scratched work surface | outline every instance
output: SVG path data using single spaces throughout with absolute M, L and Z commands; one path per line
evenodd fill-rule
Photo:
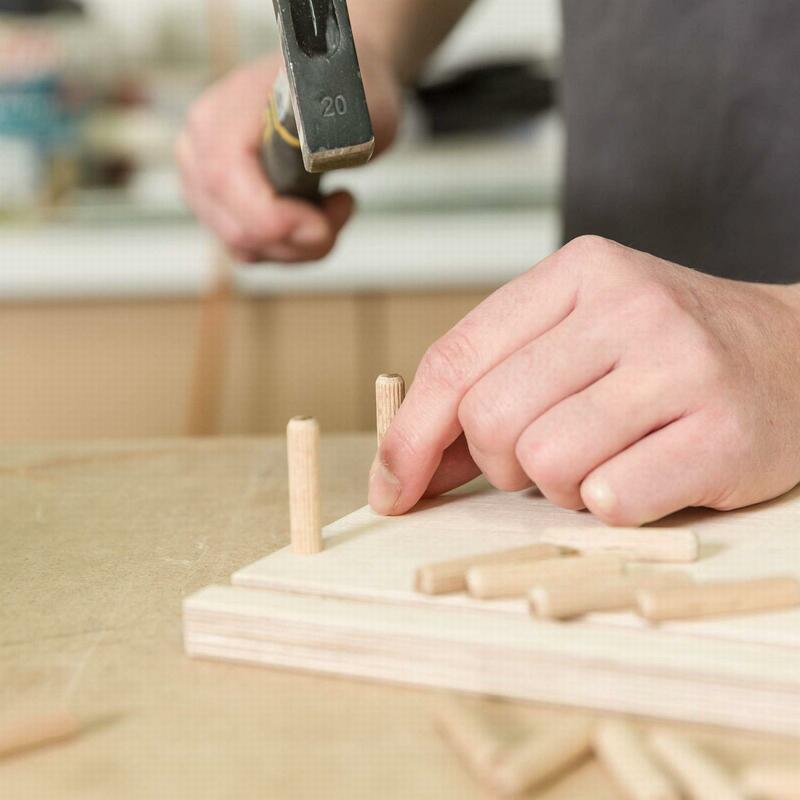
M 309 798 L 477 798 L 481 795 L 431 729 L 432 692 L 187 659 L 181 643 L 181 598 L 209 584 L 225 582 L 233 571 L 286 543 L 286 472 L 283 440 L 237 440 L 18 446 L 0 450 L 0 706 L 2 716 L 63 702 L 93 723 L 77 741 L 0 762 L 0 795 L 4 798 L 132 799 L 161 797 L 202 799 L 263 797 L 298 800 Z M 323 516 L 328 522 L 364 503 L 364 476 L 374 449 L 374 436 L 326 438 L 323 444 Z M 690 729 L 731 764 L 746 755 L 789 756 L 796 744 L 790 740 Z M 549 800 L 611 800 L 618 797 L 596 763 L 590 763 L 540 796 Z M 498 725 L 514 728 L 542 725 L 565 713 L 524 704 L 483 704 Z

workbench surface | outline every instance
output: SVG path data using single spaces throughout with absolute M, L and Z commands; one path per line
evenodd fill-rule
M 165 798 L 388 799 L 485 797 L 433 730 L 431 711 L 439 697 L 433 692 L 187 659 L 182 650 L 181 600 L 210 583 L 227 583 L 232 572 L 286 543 L 288 515 L 284 440 L 277 438 L 85 443 L 7 447 L 0 454 L 0 703 L 4 716 L 18 716 L 32 709 L 66 705 L 90 722 L 80 739 L 0 761 L 0 794 L 10 800 L 18 798 Z M 366 474 L 374 449 L 374 435 L 326 437 L 323 442 L 323 518 L 327 523 L 364 504 Z M 797 743 L 739 734 L 697 731 L 698 741 L 707 739 L 722 758 L 736 763 L 743 755 L 785 753 Z M 619 797 L 594 761 L 537 797 L 602 800 Z M 497 703 L 486 712 L 510 729 L 541 725 L 566 711 Z

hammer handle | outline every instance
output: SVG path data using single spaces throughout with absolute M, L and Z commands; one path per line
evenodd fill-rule
M 300 141 L 293 109 L 286 92 L 286 79 L 284 73 L 277 80 L 265 116 L 265 130 L 262 148 L 262 163 L 267 176 L 278 194 L 303 199 L 316 204 L 321 203 L 320 183 L 321 175 L 317 173 L 310 173 L 305 169 Z

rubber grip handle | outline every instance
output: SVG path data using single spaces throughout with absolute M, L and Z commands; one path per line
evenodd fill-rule
M 277 110 L 274 94 L 265 115 L 265 131 L 261 157 L 264 170 L 271 184 L 279 195 L 296 197 L 317 204 L 321 202 L 320 184 L 321 174 L 308 172 L 305 168 L 293 113 L 285 109 L 282 118 Z

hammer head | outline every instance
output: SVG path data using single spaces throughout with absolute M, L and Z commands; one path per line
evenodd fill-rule
M 273 0 L 281 39 L 292 103 L 305 167 L 308 172 L 319 172 L 362 164 L 369 160 L 374 148 L 374 138 L 355 47 L 346 0 Z

